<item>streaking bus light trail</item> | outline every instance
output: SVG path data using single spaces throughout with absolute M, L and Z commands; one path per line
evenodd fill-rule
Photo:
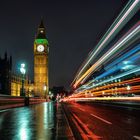
M 137 27 L 131 32 L 126 36 L 125 34 L 124 37 L 119 40 L 111 49 L 108 49 L 110 50 L 106 52 L 108 53 L 106 53 L 94 64 L 77 80 L 74 85 L 74 87 L 77 87 L 78 84 L 84 79 L 84 80 L 88 78 L 88 77 L 93 71 L 94 70 L 102 63 L 106 60 L 112 55 L 114 55 L 115 52 L 122 47 L 124 50 L 124 44 L 128 43 L 129 40 L 133 39 L 133 37 L 137 35 L 140 31 L 140 25 Z
M 140 8 L 140 0 L 130 1 L 132 0 L 130 0 L 116 19 L 108 30 L 103 37 L 99 43 L 97 44 L 96 49 L 97 50 L 93 50 L 88 58 L 86 63 L 84 65 L 81 70 L 80 69 L 74 80 L 72 83 L 74 83 L 74 81 L 78 79 L 81 74 L 90 62 L 97 54 L 102 49 L 113 39 L 116 35 L 124 26 L 132 17 Z

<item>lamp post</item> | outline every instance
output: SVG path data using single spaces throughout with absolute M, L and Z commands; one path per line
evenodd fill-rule
M 20 66 L 20 71 L 22 75 L 22 82 L 21 95 L 24 96 L 25 96 L 24 89 L 24 80 L 26 72 L 25 64 L 23 62 Z

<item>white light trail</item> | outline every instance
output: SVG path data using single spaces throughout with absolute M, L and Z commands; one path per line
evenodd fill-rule
M 85 81 L 98 66 L 99 68 L 99 64 L 100 66 L 102 62 L 103 63 L 112 55 L 118 50 L 119 50 L 122 46 L 124 50 L 124 44 L 128 42 L 130 40 L 136 35 L 140 32 L 140 25 L 138 25 L 135 29 L 130 32 L 127 36 L 125 35 L 110 49 L 94 64 L 77 80 L 74 85 L 75 87 L 82 81 L 83 83 L 83 79 Z
M 97 49 L 92 51 L 92 52 L 89 57 L 90 57 L 87 61 L 86 63 L 80 71 L 79 71 L 74 80 L 72 83 L 78 79 L 84 70 L 93 58 L 99 51 L 99 49 L 100 51 L 102 47 L 105 47 L 105 42 L 106 44 L 109 43 L 109 39 L 110 41 L 113 37 L 117 36 L 116 35 L 124 26 L 131 18 L 138 10 L 140 7 L 140 0 L 135 0 L 132 4 L 132 1 L 130 0 L 127 5 L 126 5 L 122 11 L 116 19 L 108 30 L 105 34 L 101 40 L 97 45 L 96 47 Z M 115 32 L 116 30 L 116 34 Z
M 126 39 L 125 37 L 121 42 L 117 41 L 119 42 L 117 43 L 110 49 L 108 50 L 110 51 L 106 51 L 108 52 L 104 54 L 93 66 L 93 68 L 89 74 L 88 72 L 88 75 L 83 79 L 85 80 L 81 82 L 83 82 L 90 76 L 93 71 L 94 70 L 98 67 L 100 67 L 98 66 L 102 64 L 100 63 L 104 63 L 108 58 L 109 60 L 109 56 L 110 58 L 112 54 L 113 55 L 117 50 L 119 50 L 122 46 L 124 50 L 124 45 L 126 42 L 127 44 L 129 40 L 133 38 L 136 34 L 138 34 L 140 30 L 140 26 L 137 27 L 137 28 L 133 30 L 130 34 L 129 33 L 127 37 L 126 35 Z
M 118 79 L 131 74 L 134 73 L 139 72 L 140 71 L 140 67 L 136 68 L 121 74 L 113 77 L 109 79 L 103 81 L 99 83 L 95 84 L 92 86 L 87 87 L 86 89 L 90 89 L 98 86 L 103 84 L 107 83 L 116 79 Z

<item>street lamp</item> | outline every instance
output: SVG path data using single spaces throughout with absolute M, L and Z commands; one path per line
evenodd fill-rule
M 22 75 L 22 82 L 21 95 L 24 96 L 25 96 L 24 89 L 24 79 L 26 72 L 25 63 L 22 63 L 20 66 L 20 71 Z

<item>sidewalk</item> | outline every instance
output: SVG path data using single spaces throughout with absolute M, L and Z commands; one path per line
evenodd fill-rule
M 64 112 L 62 108 L 61 103 L 58 103 L 57 112 L 57 129 L 56 136 L 56 140 L 74 140 L 74 137 L 71 129 L 69 125 L 68 121 Z

